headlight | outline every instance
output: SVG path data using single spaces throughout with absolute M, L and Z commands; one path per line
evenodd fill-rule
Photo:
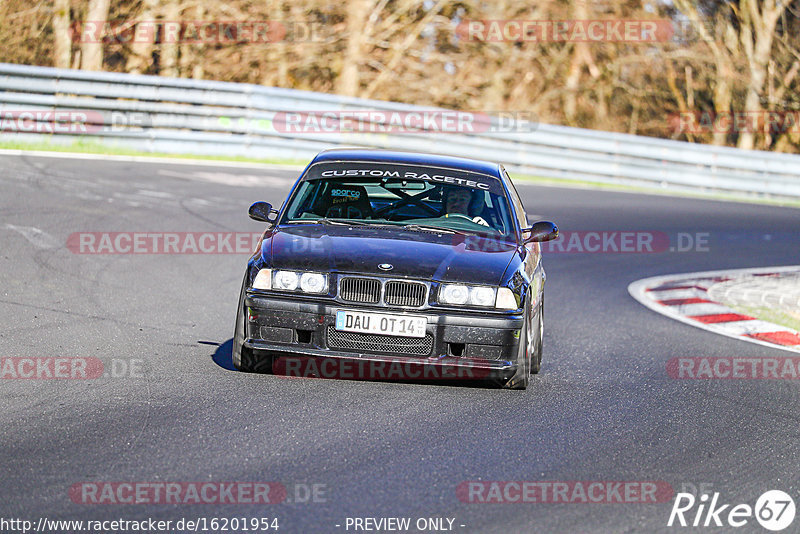
M 274 276 L 274 281 L 273 285 L 274 289 L 283 290 L 293 290 L 297 289 L 299 280 L 298 274 L 296 272 L 288 271 L 277 271 Z
M 462 285 L 442 285 L 440 291 L 440 295 L 439 299 L 442 303 L 459 305 L 466 304 L 469 298 L 469 287 Z
M 478 286 L 470 286 L 455 284 L 445 284 L 441 286 L 439 293 L 439 299 L 441 303 L 455 305 L 467 305 L 487 307 L 494 306 L 496 299 L 496 291 L 494 287 Z
M 318 273 L 303 273 L 300 278 L 300 287 L 302 291 L 309 293 L 324 293 L 327 289 L 327 277 Z
M 470 290 L 470 303 L 479 306 L 493 306 L 495 303 L 495 289 L 488 287 L 476 287 Z
M 520 306 L 515 295 L 510 288 L 500 287 L 497 293 L 497 298 L 496 302 L 495 307 L 499 309 L 507 309 L 509 310 L 518 309 Z
M 255 278 L 252 285 L 253 289 L 271 289 L 272 285 L 272 273 L 271 269 L 260 269 Z
M 319 273 L 299 272 L 282 270 L 273 272 L 269 269 L 263 269 L 259 271 L 253 284 L 253 288 L 258 289 L 270 289 L 286 291 L 294 291 L 299 290 L 306 293 L 314 293 L 319 294 L 327 292 L 328 288 L 328 275 Z M 271 280 L 268 273 L 272 273 Z

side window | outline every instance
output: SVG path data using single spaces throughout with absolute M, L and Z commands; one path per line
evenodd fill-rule
M 510 186 L 509 191 L 514 208 L 515 214 L 517 218 L 520 229 L 526 229 L 529 225 L 526 213 L 521 201 L 520 197 L 514 185 L 506 171 L 503 169 L 503 174 L 509 185 Z
M 287 213 L 287 219 L 293 219 L 301 216 L 306 212 L 310 211 L 313 204 L 313 194 L 318 188 L 314 186 L 320 182 L 316 181 L 305 181 L 300 185 L 300 189 L 297 195 L 297 200 L 293 202 L 293 207 Z

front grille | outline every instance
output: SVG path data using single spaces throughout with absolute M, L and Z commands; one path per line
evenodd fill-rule
M 341 281 L 339 290 L 341 299 L 346 301 L 362 303 L 369 303 L 374 304 L 379 302 L 380 298 L 380 281 L 376 279 L 353 277 L 344 277 Z
M 366 334 L 340 331 L 329 325 L 327 332 L 329 348 L 351 351 L 365 351 L 423 356 L 429 356 L 433 347 L 433 336 L 428 334 L 423 338 L 400 337 L 375 334 Z
M 423 283 L 397 281 L 390 281 L 386 283 L 384 298 L 385 302 L 390 305 L 401 306 L 411 306 L 418 307 L 423 305 L 425 301 L 426 287 Z

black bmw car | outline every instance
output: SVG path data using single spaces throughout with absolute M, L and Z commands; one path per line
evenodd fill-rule
M 545 275 L 538 243 L 558 237 L 556 225 L 543 220 L 529 227 L 522 203 L 503 165 L 450 156 L 363 149 L 334 149 L 319 153 L 303 172 L 279 211 L 266 202 L 257 202 L 250 207 L 250 218 L 269 223 L 258 251 L 249 259 L 240 294 L 232 351 L 233 365 L 240 370 L 271 372 L 291 376 L 393 379 L 441 379 L 452 378 L 490 380 L 510 388 L 524 389 L 541 366 Z

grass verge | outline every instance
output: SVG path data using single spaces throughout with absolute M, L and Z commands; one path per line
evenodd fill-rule
M 68 144 L 62 144 L 42 142 L 35 143 L 31 142 L 5 141 L 0 141 L 0 150 L 18 150 L 22 151 L 89 154 L 157 158 L 215 161 L 223 161 L 249 163 L 283 165 L 306 165 L 309 161 L 273 158 L 252 158 L 237 156 L 179 154 L 157 153 L 133 150 L 122 147 L 109 146 L 93 140 L 80 139 Z
M 800 332 L 800 313 L 794 314 L 784 310 L 777 310 L 772 308 L 747 306 L 737 305 L 733 305 L 726 303 L 726 305 L 738 312 L 758 319 L 776 324 Z

